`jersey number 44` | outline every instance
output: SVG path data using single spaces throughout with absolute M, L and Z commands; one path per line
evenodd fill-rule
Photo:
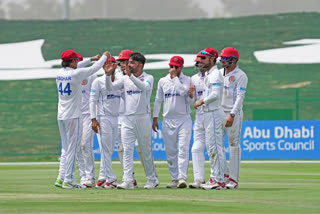
M 59 84 L 58 91 L 62 96 L 63 94 L 64 93 L 70 95 L 72 91 L 70 87 L 70 83 L 67 83 L 65 87 L 64 88 L 63 90 L 63 86 L 62 82 Z

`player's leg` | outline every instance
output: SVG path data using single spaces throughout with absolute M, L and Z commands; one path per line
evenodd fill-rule
M 155 174 L 155 169 L 153 157 L 152 144 L 152 131 L 151 126 L 152 128 L 151 121 L 149 115 L 141 115 L 137 116 L 136 117 L 136 132 L 139 150 L 141 151 L 141 157 L 144 163 L 144 168 L 146 176 L 148 181 L 146 185 L 145 186 L 146 189 L 152 189 L 159 185 L 159 182 Z
M 192 122 L 191 117 L 187 117 L 181 125 L 178 130 L 178 145 L 179 149 L 178 158 L 178 169 L 179 173 L 178 177 L 179 181 L 178 188 L 183 188 L 187 187 L 187 182 L 186 184 L 189 161 L 189 155 L 190 143 L 192 132 Z
M 117 125 L 117 117 L 107 116 L 108 117 L 104 117 L 101 127 L 101 131 L 104 139 L 103 138 L 102 144 L 105 156 L 106 176 L 106 183 L 105 188 L 115 188 L 117 184 L 114 182 L 118 180 L 112 170 L 112 155 L 114 151 L 115 141 L 116 141 Z
M 204 121 L 206 129 L 206 144 L 208 151 L 209 156 L 214 160 L 213 170 L 214 183 L 203 186 L 203 189 L 225 189 L 224 175 L 223 168 L 223 160 L 224 158 L 222 146 L 223 142 L 223 126 L 225 117 L 223 110 L 218 110 L 206 113 Z
M 170 174 L 172 181 L 171 183 L 167 185 L 167 188 L 176 188 L 178 184 L 178 178 L 179 174 L 178 169 L 178 152 L 177 145 L 178 129 L 175 127 L 171 126 L 170 122 L 171 121 L 164 118 L 162 124 L 162 133 L 164 141 L 165 148 L 167 159 L 168 166 Z
M 238 182 L 240 178 L 240 172 L 241 152 L 240 143 L 241 135 L 242 121 L 243 113 L 244 112 L 240 111 L 235 116 L 233 125 L 228 129 L 228 138 L 230 154 L 230 161 L 229 159 L 230 165 L 229 183 L 226 188 L 235 189 L 239 187 Z
M 77 188 L 83 188 L 83 186 L 78 184 L 74 181 L 74 174 L 75 170 L 76 154 L 78 145 L 80 144 L 82 132 L 82 122 L 81 117 L 78 118 L 66 120 L 64 121 L 67 132 L 67 142 L 66 163 L 66 170 L 64 182 L 62 186 L 64 188 L 70 189 Z
M 64 180 L 65 176 L 65 166 L 67 147 L 67 139 L 66 128 L 63 122 L 64 121 L 58 120 L 58 125 L 60 133 L 61 139 L 61 150 L 60 161 L 59 170 L 59 174 L 56 181 L 55 186 L 60 187 L 62 187 L 62 184 Z
M 191 150 L 192 154 L 193 171 L 194 177 L 194 182 L 189 184 L 190 189 L 191 188 L 200 188 L 200 184 L 204 184 L 205 174 L 204 166 L 205 158 L 204 154 L 205 146 L 205 132 L 203 122 L 203 115 L 196 115 L 196 117 L 193 129 L 194 131 L 193 139 L 194 139 L 193 145 Z
M 104 188 L 106 181 L 106 171 L 105 160 L 106 158 L 104 153 L 102 149 L 102 143 L 101 143 L 103 138 L 105 138 L 102 135 L 101 129 L 100 129 L 97 135 L 99 147 L 100 153 L 100 166 L 98 180 L 96 186 L 96 188 Z M 101 127 L 101 118 L 105 116 L 98 116 L 97 119 L 99 122 Z
M 119 189 L 132 189 L 134 188 L 133 181 L 134 181 L 133 174 L 133 160 L 134 144 L 136 140 L 135 127 L 135 117 L 133 116 L 126 116 L 123 120 L 123 122 L 121 126 L 121 139 L 123 143 L 124 150 L 123 157 L 123 183 L 119 185 L 118 186 Z
M 118 126 L 117 133 L 118 149 L 118 154 L 121 165 L 123 168 L 123 145 L 121 139 L 121 127 L 122 121 L 124 116 L 120 115 L 118 118 Z

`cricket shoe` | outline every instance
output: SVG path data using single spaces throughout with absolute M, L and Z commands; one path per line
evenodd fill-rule
M 179 181 L 177 180 L 172 180 L 172 182 L 166 185 L 166 188 L 177 188 L 177 187 L 179 183 Z
M 209 185 L 214 183 L 214 181 L 211 177 L 206 183 L 202 184 L 200 184 L 200 188 L 201 188 L 206 185 Z
M 86 178 L 81 178 L 80 180 L 80 184 L 85 186 Z
M 154 180 L 148 180 L 145 186 L 144 185 L 144 189 L 153 189 L 159 185 L 160 183 L 158 179 Z
M 58 178 L 55 183 L 54 185 L 57 187 L 62 187 L 63 181 L 63 179 L 60 179 Z
M 90 188 L 95 186 L 95 179 L 91 178 L 92 179 L 86 179 L 85 183 L 84 184 L 85 186 Z
M 239 186 L 238 182 L 234 180 L 231 178 L 229 178 L 229 181 L 227 185 L 226 186 L 227 189 L 238 189 L 239 187 Z
M 201 185 L 205 184 L 207 182 L 203 181 L 198 180 L 194 181 L 194 182 L 189 184 L 189 188 L 192 188 L 201 189 Z
M 224 179 L 226 186 L 229 182 L 229 175 L 228 174 L 224 174 Z
M 207 190 L 225 190 L 226 188 L 226 186 L 224 182 L 220 182 L 222 183 L 215 181 L 211 184 L 207 184 L 202 186 L 202 189 Z
M 119 180 L 114 180 L 114 181 L 107 183 L 106 182 L 104 188 L 107 189 L 113 189 L 117 188 L 118 184 L 119 185 L 121 184 L 117 181 Z
M 132 181 L 124 181 L 122 184 L 118 185 L 117 184 L 117 189 L 134 189 L 134 185 Z
M 85 186 L 84 186 L 78 183 L 74 182 L 69 183 L 65 182 L 63 182 L 62 187 L 62 188 L 67 189 L 84 189 L 87 187 Z
M 104 188 L 106 183 L 106 180 L 98 180 L 96 186 L 96 188 Z
M 187 186 L 187 184 L 185 180 L 183 179 L 179 179 L 179 181 L 177 187 L 180 188 L 186 188 Z

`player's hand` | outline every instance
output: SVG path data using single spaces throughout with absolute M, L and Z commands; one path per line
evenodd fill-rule
M 159 128 L 157 118 L 153 118 L 153 122 L 152 129 L 156 132 L 158 132 Z
M 91 61 L 96 61 L 100 59 L 102 57 L 98 54 L 90 58 Z
M 189 89 L 189 96 L 192 100 L 194 93 L 195 89 L 195 85 L 191 85 Z
M 200 106 L 204 104 L 204 101 L 202 100 L 197 100 L 194 104 L 194 108 L 196 109 Z
M 233 123 L 234 119 L 231 115 L 228 115 L 228 116 L 225 122 L 225 127 L 231 127 Z
M 131 72 L 129 67 L 128 64 L 125 66 L 125 70 L 124 73 L 129 76 L 131 76 Z
M 115 63 L 106 62 L 103 66 L 103 68 L 105 72 L 106 75 L 108 76 L 112 75 L 115 70 L 117 66 Z
M 102 54 L 106 56 L 107 56 L 108 60 L 111 56 L 111 55 L 109 51 L 106 51 Z
M 177 78 L 177 69 L 176 71 L 175 67 L 171 68 L 170 67 L 169 71 L 171 79 L 175 78 L 176 76 Z
M 101 129 L 101 127 L 98 121 L 94 118 L 92 120 L 92 128 L 95 133 L 98 133 L 98 129 Z

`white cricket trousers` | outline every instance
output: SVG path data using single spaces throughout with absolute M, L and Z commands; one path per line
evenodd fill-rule
M 99 176 L 99 180 L 106 180 L 107 183 L 109 183 L 116 180 L 117 179 L 115 175 L 112 170 L 112 155 L 114 151 L 117 136 L 118 122 L 118 117 L 110 116 L 98 116 L 97 119 L 100 124 L 101 128 L 98 133 L 97 137 L 98 137 L 99 144 L 101 155 L 101 160 Z
M 232 126 L 227 128 L 225 126 L 224 129 L 223 135 L 227 134 L 228 138 L 229 152 L 230 152 L 229 159 L 229 168 L 227 162 L 225 159 L 224 166 L 224 170 L 225 174 L 229 175 L 229 177 L 236 181 L 240 181 L 240 171 L 241 153 L 241 149 L 240 145 L 241 141 L 241 133 L 243 118 L 243 111 L 241 110 L 235 114 L 234 120 Z M 225 119 L 227 118 L 230 113 L 231 112 L 225 112 Z
M 187 174 L 189 163 L 189 153 L 190 143 L 192 132 L 192 121 L 190 115 L 187 115 L 182 118 L 176 119 L 171 119 L 163 118 L 162 131 L 165 147 L 168 165 L 168 166 L 172 180 L 184 179 L 185 181 L 187 178 Z
M 225 157 L 223 147 L 223 130 L 225 119 L 225 114 L 222 109 L 216 109 L 218 110 L 207 112 L 205 112 L 204 117 L 204 125 L 205 129 L 206 145 L 208 152 L 209 157 L 213 160 L 213 164 L 211 164 L 211 170 L 212 174 L 211 177 L 218 182 L 224 182 L 224 176 L 223 165 L 225 161 Z
M 80 145 L 78 149 L 77 156 L 77 161 L 78 167 L 80 174 L 81 179 L 95 179 L 95 171 L 94 160 L 93 143 L 94 133 L 92 129 L 92 125 L 91 118 L 90 114 L 82 114 L 82 135 Z
M 129 182 L 134 180 L 133 175 L 133 157 L 135 141 L 138 140 L 138 146 L 141 152 L 142 157 L 144 162 L 144 168 L 146 176 L 148 180 L 156 180 L 154 162 L 153 158 L 152 145 L 152 134 L 151 119 L 149 114 L 144 114 L 140 115 L 133 115 L 125 116 L 122 123 L 121 128 L 121 138 L 123 145 L 124 150 L 123 159 L 123 181 Z
M 63 179 L 65 183 L 70 183 L 74 181 L 74 177 L 76 157 L 77 148 L 80 143 L 81 139 L 82 131 L 82 121 L 81 117 L 72 119 L 64 120 L 58 120 L 58 124 L 60 132 L 62 145 L 61 155 L 60 159 L 59 174 L 58 178 Z

